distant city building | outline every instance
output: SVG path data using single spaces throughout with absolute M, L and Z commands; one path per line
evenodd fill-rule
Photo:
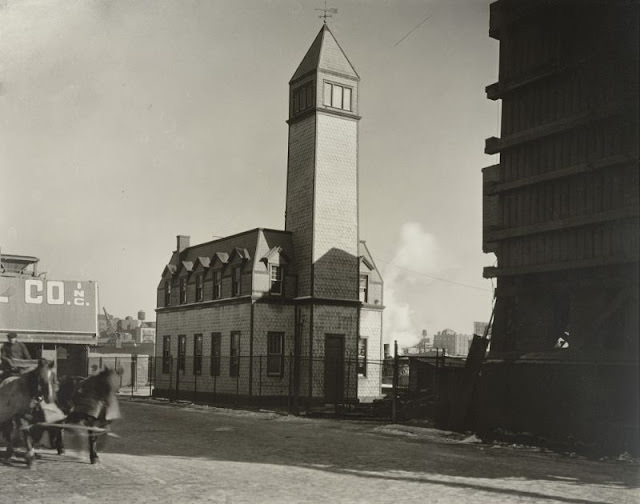
M 447 355 L 458 356 L 466 356 L 468 353 L 471 339 L 470 335 L 458 333 L 450 329 L 445 329 L 435 334 L 433 340 L 433 348 L 438 349 L 444 349 Z
M 488 322 L 481 322 L 477 321 L 475 322 L 474 323 L 474 327 L 473 334 L 480 336 L 484 336 L 485 332 L 486 331 L 488 326 Z M 488 335 L 490 338 L 491 334 L 491 328 L 489 328 L 487 336 Z

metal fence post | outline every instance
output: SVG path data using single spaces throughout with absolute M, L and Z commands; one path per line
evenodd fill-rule
M 394 362 L 393 373 L 392 396 L 392 422 L 396 423 L 397 419 L 397 406 L 398 392 L 399 370 L 398 345 L 397 340 L 394 340 Z
M 263 370 L 262 365 L 262 356 L 263 355 L 259 356 L 259 395 L 261 398 L 262 394 L 262 374 Z
M 193 364 L 194 376 L 194 389 L 193 402 L 195 403 L 197 400 L 197 386 L 198 374 L 195 373 L 195 369 L 196 363 L 195 361 L 196 359 L 195 355 L 193 359 L 194 360 Z
M 293 393 L 292 389 L 293 379 L 293 355 L 291 352 L 289 357 L 288 376 L 288 387 L 287 410 L 290 415 L 292 412 L 292 397 Z
M 149 356 L 148 361 L 148 370 L 149 392 L 149 396 L 153 396 L 153 385 L 155 382 L 155 374 L 156 368 L 153 356 Z

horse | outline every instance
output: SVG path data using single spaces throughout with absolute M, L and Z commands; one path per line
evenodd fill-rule
M 120 383 L 121 370 L 116 370 L 105 367 L 102 371 L 78 382 L 76 377 L 69 377 L 61 382 L 58 397 L 58 403 L 61 409 L 69 415 L 60 423 L 65 424 L 74 424 L 82 428 L 87 428 L 89 444 L 89 453 L 91 465 L 100 461 L 97 453 L 97 441 L 98 435 L 94 428 L 104 429 L 114 420 L 120 417 L 119 403 L 116 396 Z M 53 442 L 59 454 L 64 454 L 63 434 L 59 430 L 59 435 L 55 436 Z
M 56 421 L 59 425 L 70 413 L 73 406 L 73 398 L 82 381 L 86 380 L 86 377 L 73 375 L 71 376 L 66 376 L 57 383 L 55 401 L 57 407 L 61 413 L 63 419 Z M 33 439 L 37 444 L 45 431 L 48 435 L 50 448 L 56 448 L 58 455 L 63 455 L 65 451 L 62 435 L 62 429 L 58 427 L 43 427 L 36 424 L 32 429 Z M 39 411 L 37 417 L 38 422 L 47 422 L 43 411 Z
M 26 448 L 25 457 L 28 467 L 32 467 L 35 457 L 31 427 L 37 414 L 38 406 L 41 402 L 51 404 L 54 399 L 53 381 L 54 377 L 52 368 L 54 364 L 44 359 L 39 359 L 33 368 L 19 375 L 6 377 L 0 384 L 0 426 L 7 444 L 5 455 L 7 459 L 10 459 L 14 451 L 13 443 L 17 430 L 21 430 Z

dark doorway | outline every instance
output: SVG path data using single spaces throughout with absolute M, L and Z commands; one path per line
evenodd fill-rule
M 337 403 L 341 402 L 344 396 L 344 335 L 328 334 L 325 337 L 325 357 L 324 388 L 325 400 L 329 403 Z

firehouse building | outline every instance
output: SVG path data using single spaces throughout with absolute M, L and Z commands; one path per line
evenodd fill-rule
M 383 284 L 379 272 L 365 243 L 360 240 L 358 226 L 358 75 L 328 27 L 324 24 L 289 82 L 289 134 L 285 230 L 258 228 L 206 243 L 191 246 L 189 236 L 177 236 L 177 246 L 164 270 L 157 291 L 156 396 L 226 395 L 281 398 L 293 395 L 315 403 L 370 399 L 380 395 L 381 365 L 382 339 Z

